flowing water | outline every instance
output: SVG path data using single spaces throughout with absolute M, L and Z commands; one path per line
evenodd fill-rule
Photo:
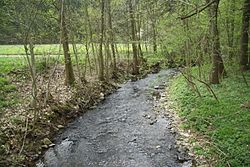
M 151 74 L 144 79 L 134 82 L 128 82 L 114 93 L 108 97 L 94 109 L 89 111 L 68 126 L 62 134 L 58 136 L 56 146 L 48 150 L 45 154 L 42 160 L 37 163 L 38 167 L 46 166 L 51 167 L 182 167 L 184 162 L 177 159 L 179 153 L 177 149 L 175 135 L 170 132 L 171 120 L 165 116 L 166 111 L 157 107 L 157 98 L 164 92 L 164 88 L 168 85 L 170 78 L 176 73 L 175 70 L 164 70 L 157 74 Z

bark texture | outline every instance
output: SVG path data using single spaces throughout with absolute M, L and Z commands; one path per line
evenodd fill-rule
M 249 69 L 249 61 L 248 50 L 249 32 L 249 25 L 250 7 L 250 0 L 245 0 L 243 8 L 242 26 L 241 41 L 241 46 L 240 63 L 240 67 L 242 71 L 245 71 Z

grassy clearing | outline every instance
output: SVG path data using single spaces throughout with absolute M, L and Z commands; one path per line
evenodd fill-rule
M 0 45 L 0 55 L 24 55 L 25 53 L 25 51 L 23 45 Z M 42 55 L 45 53 L 48 54 L 46 53 L 54 54 L 58 54 L 59 52 L 59 44 L 41 44 L 39 45 L 35 45 L 35 46 L 34 50 L 35 54 Z M 84 45 L 78 44 L 77 45 L 78 52 L 82 52 L 86 50 L 84 50 Z M 70 52 L 73 53 L 73 49 L 71 44 L 70 47 Z M 62 52 L 62 47 L 61 49 L 61 54 Z
M 59 52 L 59 44 L 38 44 L 40 45 L 35 45 L 34 52 L 38 55 L 48 54 L 48 53 L 52 55 L 57 55 Z M 0 55 L 25 55 L 24 45 L 0 45 Z M 121 53 L 127 53 L 128 47 L 126 44 L 117 44 L 117 50 Z M 78 44 L 76 45 L 77 51 L 78 53 L 85 54 L 86 52 L 85 45 L 83 44 Z M 70 45 L 70 53 L 74 54 L 72 45 Z M 146 52 L 146 48 L 144 47 L 142 47 L 143 52 Z M 94 44 L 96 48 L 100 45 L 98 44 Z M 60 50 L 61 54 L 63 53 L 62 47 Z M 132 47 L 130 44 L 130 51 L 132 51 Z M 91 50 L 90 51 L 91 53 Z
M 198 87 L 203 97 L 200 98 L 190 90 L 184 78 L 180 76 L 174 79 L 171 85 L 170 92 L 172 100 L 176 100 L 180 110 L 179 115 L 186 120 L 184 127 L 190 129 L 192 129 L 208 137 L 211 142 L 207 152 L 207 149 L 196 147 L 196 153 L 208 157 L 216 157 L 215 166 L 223 167 L 229 164 L 232 166 L 239 166 L 243 167 L 250 166 L 250 93 L 250 89 L 243 81 L 242 77 L 234 75 L 224 79 L 220 85 L 214 85 L 213 88 L 220 101 L 219 104 L 207 90 L 204 86 L 198 83 Z M 245 76 L 250 84 L 250 73 L 248 72 Z M 196 75 L 198 70 L 193 70 Z

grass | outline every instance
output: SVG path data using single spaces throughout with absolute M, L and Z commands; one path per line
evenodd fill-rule
M 40 45 L 35 45 L 34 51 L 36 55 L 41 55 L 49 53 L 52 55 L 57 55 L 59 52 L 59 44 L 38 44 Z M 0 55 L 25 55 L 24 45 L 0 45 Z M 127 53 L 127 50 L 128 48 L 126 44 L 117 44 L 117 49 L 118 49 L 120 53 Z M 86 52 L 85 45 L 83 44 L 77 44 L 76 47 L 78 52 L 81 53 L 85 54 Z M 74 53 L 72 45 L 70 43 L 69 47 L 70 49 L 70 53 Z M 146 52 L 146 48 L 144 47 L 142 47 L 143 52 Z M 99 44 L 94 44 L 96 48 L 97 46 L 98 48 Z M 62 47 L 60 50 L 61 54 L 63 53 Z M 132 47 L 130 44 L 130 51 L 132 51 Z M 90 51 L 91 53 L 91 50 Z
M 196 148 L 196 153 L 201 154 L 207 157 L 217 157 L 214 166 L 223 167 L 229 165 L 236 167 L 245 167 L 250 166 L 250 107 L 250 89 L 243 81 L 242 77 L 234 75 L 232 75 L 223 80 L 221 84 L 212 86 L 213 89 L 219 99 L 219 103 L 216 101 L 203 85 L 197 83 L 199 89 L 203 97 L 200 98 L 190 90 L 185 80 L 182 76 L 179 76 L 173 80 L 170 89 L 170 93 L 172 100 L 176 100 L 180 110 L 179 115 L 187 120 L 184 124 L 184 128 L 192 129 L 201 134 L 208 137 L 212 144 L 210 146 L 207 151 L 203 148 Z M 250 74 L 249 71 L 245 76 L 250 84 Z M 197 74 L 197 69 L 194 69 L 194 74 Z
M 16 87 L 10 83 L 7 77 L 7 74 L 11 71 L 23 67 L 23 60 L 18 58 L 0 58 L 0 115 L 1 113 L 1 109 L 2 111 L 5 107 L 10 106 L 16 103 L 16 98 L 13 96 L 12 95 L 10 99 L 8 95 L 12 94 L 16 89 Z
M 146 58 L 149 65 L 152 65 L 158 62 L 163 61 L 165 62 L 163 63 L 167 63 L 165 61 L 167 60 L 165 56 L 164 55 L 159 53 L 157 54 L 152 53 L 152 54 L 145 55 L 145 59 Z
M 17 71 L 15 70 L 23 71 L 23 73 L 27 74 L 29 73 L 27 69 L 28 69 L 27 62 L 25 58 L 21 56 L 19 57 L 0 57 L 0 115 L 5 108 L 8 107 L 15 105 L 18 101 L 17 95 L 16 88 L 9 80 L 9 73 L 12 71 Z M 36 67 L 37 71 L 38 72 L 42 72 L 46 67 L 44 58 L 41 57 L 37 59 Z M 49 60 L 52 61 L 52 60 L 53 59 Z M 59 60 L 62 61 L 62 59 Z
M 25 51 L 23 45 L 0 45 L 0 55 L 24 55 L 25 53 Z M 58 54 L 59 52 L 59 44 L 41 44 L 39 45 L 35 45 L 35 46 L 34 50 L 35 54 L 42 55 L 45 53 L 49 53 L 53 55 L 54 54 Z M 84 49 L 84 45 L 78 44 L 77 43 L 77 48 L 79 52 L 81 52 L 85 51 Z M 73 49 L 71 44 L 70 47 L 70 52 L 73 53 Z M 61 49 L 61 54 L 62 52 L 62 47 Z

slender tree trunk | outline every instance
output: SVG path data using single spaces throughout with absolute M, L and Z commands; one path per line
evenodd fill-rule
M 86 82 L 85 75 L 86 74 L 82 75 L 82 70 L 80 68 L 79 63 L 78 52 L 77 47 L 74 40 L 74 37 L 72 37 L 72 46 L 76 62 L 76 64 L 79 80 L 82 82 Z M 86 64 L 85 65 L 86 67 Z
M 147 55 L 149 52 L 148 46 L 149 38 L 148 36 L 149 32 L 149 19 L 147 16 L 146 25 L 146 36 L 145 47 Z
M 153 36 L 153 49 L 154 53 L 157 53 L 157 42 L 156 39 L 157 41 L 156 32 L 156 28 L 155 21 L 152 22 Z
M 113 0 L 108 0 L 108 17 L 109 33 L 111 45 L 112 57 L 113 57 L 112 68 L 113 68 L 112 75 L 113 78 L 117 78 L 117 70 L 116 59 L 116 55 L 114 41 L 114 36 L 112 22 L 111 7 L 111 1 Z
M 118 48 L 118 44 L 114 44 L 117 57 L 117 61 L 120 62 L 121 58 Z
M 96 52 L 95 47 L 93 41 L 93 35 L 92 28 L 88 12 L 88 7 L 86 3 L 85 6 L 85 16 L 86 20 L 85 20 L 88 26 L 89 34 L 89 43 L 91 43 L 92 54 L 93 56 L 95 66 L 95 70 L 98 75 L 98 68 L 96 56 L 97 55 Z M 88 43 L 86 47 L 90 46 L 89 45 Z M 91 65 L 90 63 L 89 65 Z
M 37 108 L 37 87 L 36 76 L 37 78 L 36 69 L 36 64 L 34 50 L 34 46 L 30 38 L 29 41 L 25 41 L 24 49 L 25 49 L 26 56 L 28 63 L 31 75 L 32 83 L 32 90 L 31 94 L 32 98 L 31 105 L 33 107 L 34 111 L 34 123 L 36 122 L 38 118 L 38 113 L 39 115 Z M 29 44 L 26 43 L 30 42 L 29 43 Z
M 212 69 L 210 81 L 213 84 L 219 84 L 220 82 L 219 80 L 222 75 L 225 75 L 224 66 L 224 64 L 221 55 L 220 47 L 220 43 L 218 27 L 218 21 L 217 16 L 218 18 L 218 12 L 219 0 L 216 0 L 211 6 L 211 31 L 213 43 L 212 44 Z
M 31 91 L 32 99 L 31 105 L 35 110 L 37 107 L 37 92 L 36 75 L 36 65 L 34 50 L 34 46 L 32 42 L 30 40 L 28 45 L 26 44 L 24 45 L 26 56 L 28 63 L 31 75 L 32 83 L 32 93 Z
M 156 4 L 153 5 L 152 13 L 153 11 L 152 15 L 153 14 L 152 18 L 151 22 L 152 20 L 152 24 L 153 36 L 153 49 L 154 53 L 157 53 L 157 36 L 156 23 L 156 19 L 154 15 L 155 15 L 155 8 L 156 6 L 154 5 L 157 5 L 157 1 Z
M 138 51 L 137 53 L 136 36 L 136 31 L 135 24 L 134 13 L 132 4 L 132 0 L 129 0 L 129 11 L 130 15 L 131 29 L 132 41 L 133 57 L 133 70 L 132 74 L 134 75 L 138 75 L 139 73 L 138 54 L 137 56 Z
M 61 2 L 62 4 L 60 17 L 63 17 L 60 20 L 62 21 L 61 25 L 62 29 L 62 41 L 64 54 L 65 68 L 65 85 L 72 85 L 75 81 L 75 79 L 73 71 L 72 63 L 69 50 L 68 33 L 68 32 L 65 19 L 65 13 L 64 4 L 64 0 L 61 0 Z
M 106 59 L 105 64 L 106 74 L 106 78 L 110 78 L 110 70 L 111 70 L 112 73 L 114 71 L 111 69 L 110 68 L 111 65 L 112 67 L 112 63 L 110 63 L 111 61 L 111 56 L 110 43 L 108 40 L 105 44 L 105 51 Z
M 143 53 L 141 45 L 141 18 L 140 16 L 141 12 L 141 8 L 140 1 L 138 0 L 137 5 L 138 3 L 137 7 L 138 5 L 137 20 L 137 25 L 138 39 L 138 57 L 139 55 L 141 60 L 143 57 Z
M 127 49 L 127 73 L 129 73 L 129 68 L 130 70 L 129 66 L 130 68 L 130 44 L 128 40 Z
M 100 39 L 99 43 L 100 41 L 99 48 L 99 79 L 100 81 L 104 81 L 105 80 L 104 75 L 104 63 L 103 52 L 103 48 L 104 32 L 104 20 L 105 4 L 105 0 L 102 0 L 101 3 L 101 26 Z
M 227 27 L 226 29 L 228 38 L 228 55 L 230 60 L 232 60 L 232 59 L 234 55 L 234 40 L 235 36 L 234 38 L 235 24 L 235 0 L 230 0 L 229 3 L 229 8 L 228 15 L 226 19 L 226 23 Z
M 84 75 L 86 75 L 87 67 L 86 69 L 87 66 L 87 62 L 89 65 L 89 71 L 92 76 L 92 68 L 89 54 L 89 47 L 88 42 L 85 43 L 86 55 L 86 59 L 85 70 Z
M 240 62 L 240 67 L 242 71 L 245 71 L 249 69 L 249 58 L 248 51 L 249 33 L 249 26 L 250 8 L 250 0 L 245 0 L 243 8 L 242 26 L 241 39 L 241 45 Z

